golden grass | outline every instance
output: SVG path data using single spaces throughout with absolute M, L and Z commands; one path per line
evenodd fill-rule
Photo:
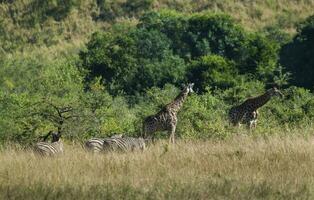
M 87 153 L 78 145 L 66 145 L 65 154 L 59 157 L 53 157 L 43 158 L 36 156 L 31 152 L 24 151 L 13 148 L 5 148 L 0 154 L 0 199 L 7 199 L 130 199 L 263 199 L 277 199 L 314 198 L 314 138 L 294 137 L 271 137 L 266 139 L 243 136 L 237 136 L 223 141 L 219 140 L 201 141 L 180 141 L 174 146 L 169 146 L 161 141 L 144 152 L 96 154 Z
M 259 1 L 237 0 L 214 0 L 210 1 L 206 0 L 157 0 L 155 3 L 156 10 L 163 8 L 170 8 L 186 12 L 198 12 L 202 11 L 219 12 L 224 12 L 230 15 L 238 21 L 248 30 L 256 31 L 261 29 L 264 27 L 274 25 L 279 25 L 281 29 L 288 33 L 295 33 L 295 23 L 298 23 L 310 15 L 313 15 L 314 0 L 269 0 Z

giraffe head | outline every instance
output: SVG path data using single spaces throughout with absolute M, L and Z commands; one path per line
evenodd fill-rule
M 194 92 L 193 89 L 194 83 L 190 83 L 186 85 L 185 84 L 184 90 L 188 93 L 193 93 Z
M 272 88 L 267 91 L 268 93 L 269 94 L 271 95 L 269 96 L 278 96 L 283 97 L 284 96 L 281 92 L 280 90 L 275 87 Z

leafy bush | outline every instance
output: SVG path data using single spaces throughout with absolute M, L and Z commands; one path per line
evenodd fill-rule
M 179 118 L 177 130 L 177 134 L 182 138 L 225 138 L 232 133 L 228 130 L 228 123 L 226 115 L 228 106 L 220 99 L 215 96 L 212 93 L 208 92 L 201 95 L 193 95 L 187 99 L 187 100 L 179 114 Z
M 113 94 L 118 94 L 120 90 L 128 94 L 134 94 L 137 92 L 142 92 L 147 88 L 154 86 L 162 86 L 166 83 L 178 83 L 182 81 L 185 71 L 185 64 L 183 60 L 177 56 L 173 55 L 169 47 L 169 41 L 162 33 L 155 31 L 140 30 L 133 30 L 126 34 L 119 35 L 108 33 L 104 34 L 98 33 L 94 34 L 87 46 L 87 51 L 80 54 L 83 61 L 83 66 L 90 71 L 89 80 L 96 76 L 102 76 L 103 80 L 109 91 Z
M 158 30 L 167 35 L 168 38 L 172 41 L 171 46 L 174 52 L 185 59 L 195 59 L 208 54 L 216 54 L 222 56 L 235 62 L 241 73 L 258 73 L 262 78 L 265 72 L 261 71 L 262 69 L 268 73 L 271 74 L 277 61 L 277 55 L 278 45 L 265 37 L 258 34 L 251 34 L 244 31 L 243 28 L 236 24 L 234 20 L 230 16 L 223 14 L 214 14 L 206 13 L 189 15 L 185 15 L 171 11 L 163 11 L 158 13 L 152 12 L 145 14 L 141 19 L 139 26 L 152 30 Z
M 110 33 L 100 34 L 102 33 L 95 33 L 90 41 L 87 45 L 88 52 L 82 52 L 81 56 L 83 59 L 83 63 L 84 67 L 90 71 L 88 79 L 91 80 L 96 76 L 102 76 L 104 83 L 110 88 L 116 92 L 120 91 L 125 86 L 132 80 L 133 80 L 136 72 L 136 65 L 135 54 L 136 52 L 134 39 L 126 35 L 119 35 L 115 36 Z
M 235 86 L 237 82 L 236 78 L 237 74 L 237 70 L 233 62 L 224 59 L 223 57 L 215 55 L 207 56 L 202 57 L 198 60 L 192 62 L 190 68 L 188 69 L 187 76 L 190 81 L 195 83 L 195 87 L 199 89 L 203 93 L 208 87 L 224 89 Z
M 281 30 L 279 27 L 275 26 L 266 26 L 263 30 L 263 31 L 267 38 L 276 42 L 281 45 L 283 45 L 287 43 L 291 40 L 291 38 L 289 34 Z
M 286 44 L 289 38 L 276 27 L 267 28 L 261 33 L 247 31 L 226 14 L 203 13 L 189 14 L 166 10 L 142 14 L 144 10 L 157 9 L 161 6 L 178 6 L 180 10 L 195 10 L 198 2 L 186 6 L 181 1 L 164 3 L 148 0 L 126 0 L 116 1 L 108 0 L 86 1 L 69 1 L 65 2 L 57 0 L 41 3 L 37 0 L 4 2 L 0 6 L 0 137 L 0 141 L 15 141 L 26 144 L 36 141 L 48 131 L 62 129 L 65 139 L 80 140 L 94 136 L 103 137 L 111 135 L 115 132 L 136 136 L 141 132 L 142 120 L 147 116 L 155 113 L 165 105 L 173 100 L 180 91 L 179 86 L 187 81 L 196 83 L 195 90 L 200 92 L 188 97 L 179 114 L 177 133 L 181 138 L 224 138 L 235 133 L 242 132 L 228 126 L 227 115 L 229 107 L 239 104 L 249 97 L 261 95 L 269 82 L 274 82 L 281 86 L 287 85 L 289 78 L 286 69 L 294 74 L 291 83 L 313 89 L 312 71 L 313 17 L 309 18 L 299 26 L 298 33 L 290 44 Z M 251 134 L 262 135 L 274 133 L 284 133 L 295 127 L 312 127 L 314 108 L 313 93 L 297 86 L 283 90 L 286 96 L 282 99 L 274 98 L 264 107 L 260 109 L 258 128 Z M 224 4 L 219 1 L 205 5 L 224 8 Z M 278 48 L 285 45 L 280 52 L 282 66 L 277 64 Z M 93 34 L 84 48 L 83 44 L 93 30 L 103 30 Z M 67 110 L 63 117 L 59 116 L 58 110 Z M 120 22 L 112 24 L 115 20 Z
M 298 32 L 291 43 L 289 43 L 282 48 L 280 55 L 280 62 L 286 69 L 292 73 L 292 77 L 291 84 L 307 88 L 313 90 L 314 84 L 314 68 L 313 70 L 314 62 L 314 57 L 313 59 L 314 51 L 314 16 L 309 17 L 302 23 L 298 27 Z
M 89 80 L 100 75 L 103 79 L 104 83 L 111 94 L 117 94 L 122 91 L 128 94 L 134 94 L 155 86 L 161 87 L 166 83 L 178 85 L 183 81 L 187 79 L 192 82 L 196 82 L 200 90 L 204 91 L 205 87 L 214 87 L 227 88 L 235 85 L 236 81 L 229 78 L 237 73 L 244 74 L 250 73 L 257 79 L 268 82 L 274 79 L 274 72 L 277 68 L 277 53 L 278 45 L 265 37 L 258 34 L 247 33 L 228 16 L 223 14 L 200 14 L 186 15 L 170 11 L 161 12 L 149 12 L 144 15 L 137 27 L 129 29 L 129 31 L 117 32 L 113 31 L 108 33 L 95 33 L 87 45 L 87 50 L 81 53 L 82 66 L 90 71 Z M 196 67 L 188 72 L 188 77 L 185 77 L 186 65 L 208 65 L 209 71 Z M 211 61 L 202 56 L 213 55 L 210 59 L 217 59 Z M 201 70 L 203 77 L 199 79 L 198 74 Z M 222 56 L 219 61 L 214 55 Z M 224 63 L 221 59 L 229 60 Z M 224 70 L 228 70 L 225 75 Z
M 314 109 L 313 108 L 313 94 L 309 92 L 310 91 L 302 88 L 292 87 L 284 91 L 285 97 L 282 99 L 278 99 L 271 104 L 267 105 L 268 110 L 267 114 L 272 117 L 268 120 L 275 122 L 279 124 L 299 124 L 303 121 L 309 119 L 313 116 Z

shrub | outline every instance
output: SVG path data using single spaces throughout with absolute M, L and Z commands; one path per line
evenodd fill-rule
M 195 87 L 201 91 L 199 92 L 204 92 L 208 87 L 224 89 L 235 86 L 237 81 L 236 79 L 237 71 L 234 63 L 223 58 L 223 57 L 215 55 L 207 56 L 202 57 L 198 60 L 192 62 L 190 68 L 188 69 L 187 76 L 190 81 L 195 83 Z
M 313 70 L 314 62 L 314 57 L 313 59 L 314 51 L 314 16 L 309 17 L 302 23 L 298 27 L 298 32 L 291 43 L 289 43 L 282 47 L 280 54 L 280 62 L 286 69 L 292 73 L 292 77 L 291 84 L 307 88 L 313 90 L 314 82 L 314 68 Z
M 126 34 L 119 35 L 115 35 L 108 33 L 105 34 L 95 33 L 87 46 L 87 51 L 80 54 L 83 61 L 83 66 L 90 71 L 88 79 L 91 79 L 96 76 L 101 76 L 110 93 L 115 95 L 122 91 L 128 94 L 134 94 L 137 92 L 143 92 L 144 90 L 153 86 L 157 86 L 161 87 L 166 83 L 180 83 L 184 77 L 185 69 L 185 64 L 183 60 L 177 56 L 173 55 L 169 47 L 169 41 L 163 34 L 157 31 L 149 31 L 144 29 L 132 30 Z
M 206 88 L 205 84 L 209 84 L 208 87 L 216 87 L 225 88 L 234 85 L 236 81 L 228 80 L 236 71 L 240 74 L 251 74 L 260 80 L 267 82 L 273 80 L 275 71 L 277 67 L 277 53 L 278 45 L 265 37 L 258 34 L 247 33 L 240 26 L 236 24 L 232 18 L 224 14 L 212 14 L 206 13 L 189 15 L 173 12 L 175 11 L 163 11 L 159 12 L 147 12 L 140 20 L 138 26 L 128 31 L 105 33 L 95 33 L 87 45 L 87 51 L 81 53 L 81 58 L 83 62 L 83 67 L 90 70 L 89 80 L 96 76 L 101 76 L 109 92 L 116 95 L 121 91 L 132 95 L 138 92 L 142 92 L 154 86 L 162 87 L 166 83 L 178 85 L 187 78 L 192 82 L 197 82 L 202 92 Z M 204 69 L 199 69 L 202 67 L 194 67 L 196 70 L 190 70 L 188 77 L 183 77 L 186 70 L 186 65 L 192 63 L 191 66 L 204 65 L 199 62 L 206 62 L 208 66 L 212 65 L 207 73 L 203 73 Z M 229 60 L 228 62 L 218 61 L 199 61 L 206 58 L 200 58 L 209 55 L 219 55 L 223 59 Z M 201 85 L 197 74 L 192 75 L 199 72 L 196 68 L 202 71 L 204 77 L 200 79 L 212 79 Z M 222 73 L 223 70 L 227 70 L 226 74 Z M 212 71 L 213 65 L 217 68 Z M 217 67 L 222 64 L 223 66 Z
M 310 91 L 303 88 L 291 87 L 284 91 L 284 98 L 282 99 L 278 98 L 274 100 L 271 104 L 267 104 L 265 111 L 265 115 L 269 116 L 268 119 L 269 123 L 278 123 L 278 125 L 282 126 L 285 124 L 294 125 L 298 124 L 302 124 L 302 122 L 306 122 L 313 117 L 313 95 Z

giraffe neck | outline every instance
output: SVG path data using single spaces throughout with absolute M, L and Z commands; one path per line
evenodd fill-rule
M 169 104 L 168 107 L 169 108 L 174 112 L 177 113 L 179 111 L 183 104 L 188 94 L 188 91 L 184 90 L 174 99 L 174 101 Z
M 268 91 L 263 94 L 259 96 L 252 99 L 251 108 L 254 110 L 256 110 L 266 104 L 271 98 L 271 93 L 270 95 Z

